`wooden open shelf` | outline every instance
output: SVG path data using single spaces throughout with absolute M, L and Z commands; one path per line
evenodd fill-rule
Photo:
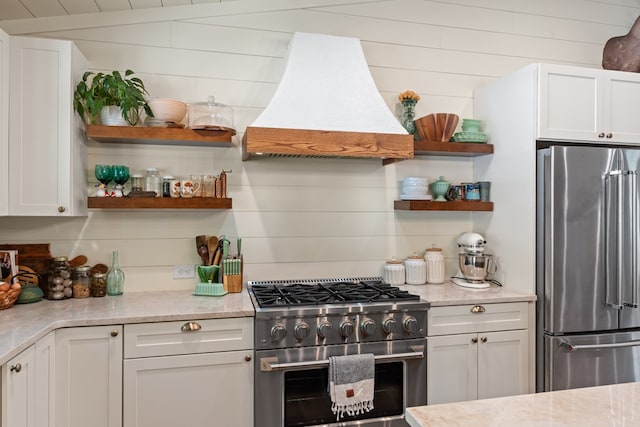
M 494 148 L 492 144 L 480 143 L 445 142 L 435 142 L 415 141 L 414 146 L 414 155 L 435 155 L 458 156 L 473 157 L 483 155 L 493 154 Z
M 182 198 L 144 197 L 88 197 L 88 208 L 101 209 L 232 209 L 232 198 L 214 198 L 210 197 Z
M 394 200 L 394 210 L 420 210 L 443 211 L 493 211 L 493 202 L 479 201 L 463 201 L 465 200 L 456 201 L 438 202 L 430 200 Z
M 116 126 L 86 125 L 86 137 L 101 143 L 129 143 L 159 145 L 207 146 L 216 147 L 232 147 L 231 137 L 236 134 L 234 130 L 196 130 L 184 128 L 143 127 L 135 126 Z

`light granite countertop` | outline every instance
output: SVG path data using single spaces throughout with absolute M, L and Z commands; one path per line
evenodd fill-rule
M 120 296 L 108 296 L 100 298 L 72 299 L 57 301 L 44 300 L 29 304 L 16 304 L 11 308 L 0 311 L 0 366 L 40 338 L 55 329 L 65 327 L 105 325 L 218 318 L 253 317 L 255 312 L 248 293 L 244 290 L 240 293 L 229 293 L 222 297 L 195 296 L 187 291 L 138 292 L 126 293 Z
M 401 286 L 401 288 L 413 294 L 418 294 L 421 298 L 429 303 L 431 307 L 440 306 L 475 304 L 501 303 L 508 302 L 530 302 L 536 300 L 536 295 L 522 292 L 506 287 L 502 287 L 493 285 L 485 289 L 479 289 L 465 288 L 457 285 L 447 280 L 444 284 L 408 285 Z
M 578 426 L 582 427 L 597 426 L 640 426 L 640 383 L 621 384 L 515 396 L 463 402 L 407 408 L 406 420 L 413 427 L 447 426 L 448 427 L 466 426 L 484 427 L 482 426 L 559 427 Z

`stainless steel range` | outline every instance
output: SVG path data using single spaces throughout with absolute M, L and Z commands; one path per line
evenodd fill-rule
M 256 311 L 255 324 L 256 369 L 255 374 L 255 425 L 263 427 L 320 426 L 406 426 L 404 411 L 406 407 L 426 404 L 426 338 L 427 304 L 417 296 L 384 283 L 380 277 L 306 280 L 249 281 L 248 289 Z M 332 411 L 328 390 L 328 358 L 332 356 L 372 353 L 376 360 L 374 410 L 362 415 L 344 417 L 338 423 Z

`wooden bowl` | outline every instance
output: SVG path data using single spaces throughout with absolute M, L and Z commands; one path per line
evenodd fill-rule
M 448 142 L 454 133 L 459 120 L 459 116 L 451 113 L 434 113 L 422 117 L 414 121 L 414 123 L 420 139 L 426 142 Z

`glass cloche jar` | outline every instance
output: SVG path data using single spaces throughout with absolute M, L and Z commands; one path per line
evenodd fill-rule
M 209 96 L 206 102 L 190 103 L 188 106 L 188 116 L 189 128 L 193 129 L 208 130 L 230 130 L 235 135 L 235 131 L 233 121 L 233 109 L 229 106 L 216 102 L 214 96 Z

